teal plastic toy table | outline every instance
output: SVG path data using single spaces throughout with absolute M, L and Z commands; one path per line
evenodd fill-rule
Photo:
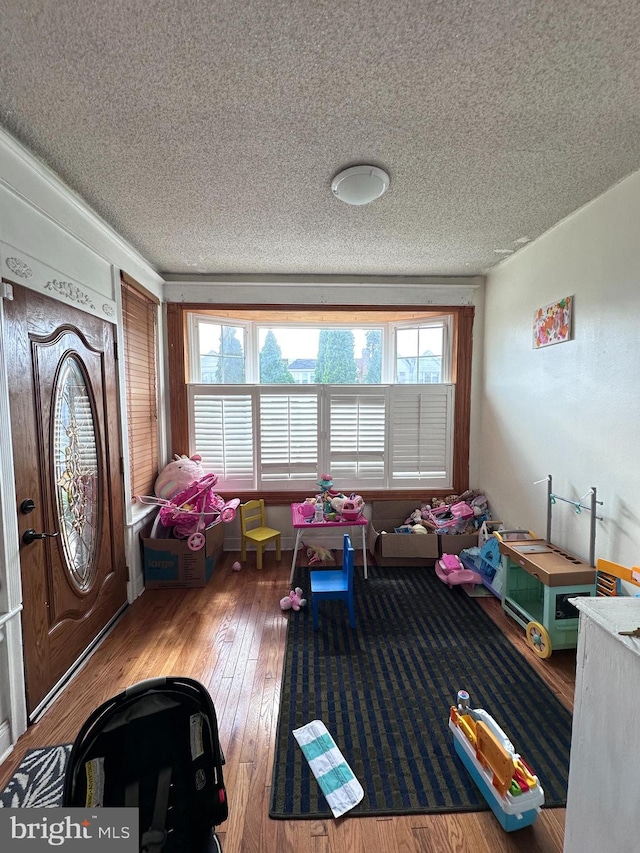
M 527 642 L 539 657 L 548 658 L 553 650 L 576 648 L 577 643 L 579 616 L 578 611 L 568 599 L 583 596 L 596 596 L 596 572 L 594 568 L 544 540 L 538 539 L 501 541 L 499 547 L 505 561 L 505 570 L 502 603 L 503 609 L 525 629 Z

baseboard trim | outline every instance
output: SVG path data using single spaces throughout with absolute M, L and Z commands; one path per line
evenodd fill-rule
M 69 683 L 83 668 L 105 638 L 115 626 L 128 606 L 128 603 L 125 603 L 100 633 L 92 642 L 74 664 L 49 692 L 29 716 L 29 725 L 37 722 Z
M 11 728 L 9 722 L 5 720 L 0 725 L 0 764 L 2 764 L 14 749 L 14 746 L 11 741 Z

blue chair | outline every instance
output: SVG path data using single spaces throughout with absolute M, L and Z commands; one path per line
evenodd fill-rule
M 355 628 L 355 614 L 353 580 L 354 566 L 354 551 L 349 535 L 344 533 L 342 568 L 338 570 L 326 570 L 310 571 L 310 577 L 311 599 L 313 615 L 313 629 L 318 630 L 318 612 L 319 602 L 323 600 L 343 600 L 348 606 L 351 627 Z

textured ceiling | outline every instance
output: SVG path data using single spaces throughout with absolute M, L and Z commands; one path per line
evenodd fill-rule
M 483 273 L 505 256 L 495 250 L 514 250 L 640 167 L 640 3 L 636 0 L 441 0 L 220 0 L 0 0 L 2 55 L 0 63 L 0 124 L 53 170 L 161 273 L 288 274 L 473 275 Z M 342 168 L 364 162 L 384 167 L 392 177 L 388 193 L 367 206 L 350 208 L 331 195 L 331 178 Z

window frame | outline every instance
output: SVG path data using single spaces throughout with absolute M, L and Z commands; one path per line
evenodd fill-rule
M 190 382 L 197 384 L 201 383 L 201 373 L 200 330 L 200 325 L 204 323 L 225 327 L 244 329 L 244 351 L 245 383 L 240 384 L 252 384 L 255 380 L 255 374 L 253 368 L 253 336 L 250 323 L 245 321 L 234 322 L 228 317 L 217 317 L 213 315 L 199 312 L 187 313 L 187 375 L 191 377 Z
M 350 313 L 378 315 L 386 323 L 385 316 L 406 313 L 408 318 L 449 315 L 452 359 L 450 369 L 450 382 L 456 386 L 454 410 L 454 442 L 452 452 L 453 493 L 461 493 L 469 487 L 469 460 L 472 356 L 475 307 L 471 305 L 413 305 L 408 309 L 401 309 L 394 305 L 347 305 L 247 304 L 239 305 L 230 304 L 166 302 L 167 360 L 170 401 L 172 453 L 188 452 L 189 444 L 189 422 L 186 373 L 187 357 L 187 317 L 190 312 L 201 312 L 211 316 L 237 319 L 252 312 L 262 317 L 273 317 L 273 325 L 282 325 L 295 313 L 314 315 L 326 323 L 331 314 Z M 420 500 L 443 495 L 442 490 L 406 489 L 372 489 L 362 493 L 366 500 L 392 500 L 397 499 Z M 269 503 L 275 505 L 288 504 L 307 495 L 302 489 L 298 492 L 289 490 L 264 494 Z M 237 492 L 242 501 L 257 496 L 255 489 Z M 276 320 L 282 315 L 282 322 Z
M 388 351 L 391 362 L 389 366 L 389 376 L 393 376 L 396 384 L 406 384 L 397 382 L 397 370 L 398 354 L 397 335 L 398 331 L 433 327 L 442 325 L 442 345 L 440 383 L 446 384 L 451 382 L 452 346 L 452 336 L 451 332 L 452 318 L 450 314 L 443 314 L 421 323 L 416 319 L 391 323 L 391 333 L 393 338 Z M 436 383 L 419 383 L 423 384 L 438 384 Z

